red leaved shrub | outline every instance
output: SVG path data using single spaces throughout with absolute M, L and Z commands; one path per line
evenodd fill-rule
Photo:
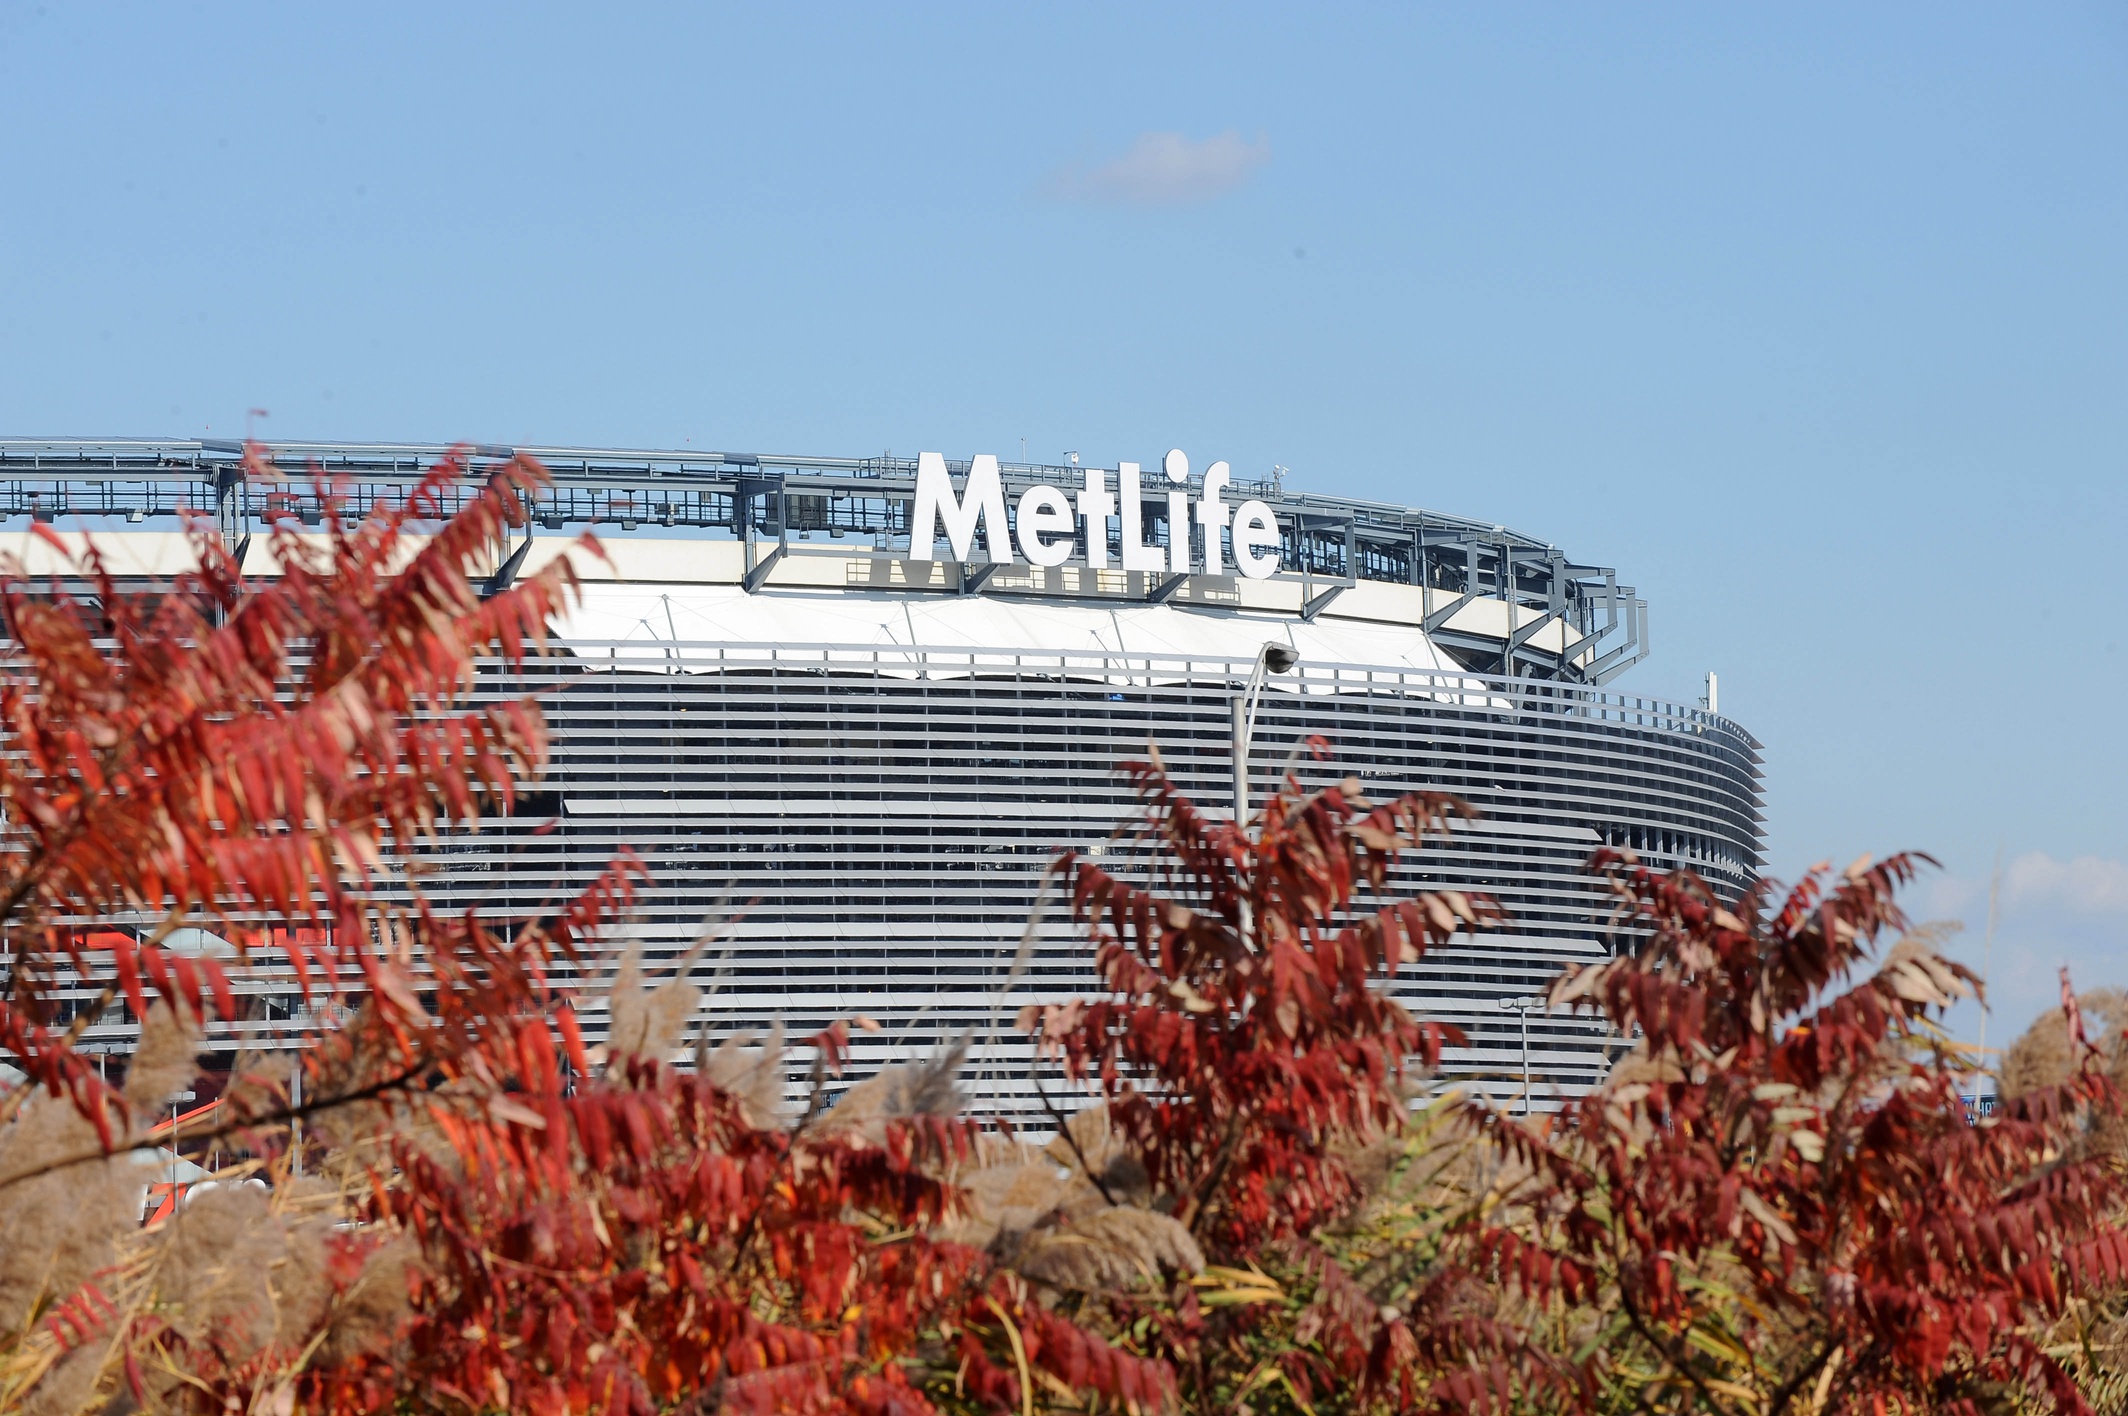
M 0 576 L 9 658 L 0 675 L 0 919 L 9 947 L 0 1047 L 29 1074 L 0 1108 L 0 1411 L 678 1412 L 1707 1410 L 1742 1415 L 2090 1409 L 2061 1334 L 2128 1278 L 2118 1147 L 2122 1099 L 2068 999 L 2064 1069 L 1976 1122 L 1962 1104 L 1976 1066 L 1936 1025 L 1971 980 L 1895 907 L 1916 857 L 1724 902 L 1700 880 L 1597 854 L 1634 948 L 1561 977 L 1550 1001 L 1600 1019 L 1624 1055 L 1601 1088 L 1522 1121 L 1419 1084 L 1457 1035 L 1398 1007 L 1383 985 L 1431 946 L 1500 918 L 1490 901 L 1451 890 L 1395 898 L 1391 867 L 1468 810 L 1443 795 L 1368 802 L 1354 781 L 1310 792 L 1291 779 L 1245 824 L 1200 812 L 1154 761 L 1128 764 L 1144 813 L 1118 854 L 1063 857 L 1075 919 L 1094 938 L 1100 995 L 1022 1015 L 1039 1053 L 1091 1102 L 1044 1148 L 959 1115 L 952 1055 L 887 1071 L 826 1104 L 847 1046 L 840 1024 L 812 1039 L 813 1102 L 785 1117 L 781 1049 L 670 1062 L 691 994 L 619 1006 L 604 1057 L 586 1051 L 566 979 L 606 951 L 645 874 L 628 854 L 542 917 L 505 924 L 437 911 L 408 862 L 424 842 L 509 804 L 547 755 L 535 701 L 475 702 L 476 666 L 533 653 L 574 587 L 566 558 L 496 596 L 475 586 L 547 477 L 527 458 L 471 472 L 452 456 L 395 505 L 329 508 L 318 536 L 283 518 L 268 538 L 278 575 L 248 580 L 204 520 L 191 529 L 198 568 L 155 597 L 126 594 L 92 546 L 79 559 L 94 601 Z M 248 1058 L 194 1138 L 235 1159 L 172 1218 L 137 1227 L 140 1174 L 122 1155 L 159 1143 L 146 1121 L 190 1076 L 205 1019 L 241 1020 L 223 968 L 164 946 L 188 922 L 290 966 L 308 998 L 347 1010 L 296 1058 Z M 77 1049 L 83 1027 L 121 997 L 146 1026 L 132 1076 L 114 1088 Z
M 1937 954 L 1927 931 L 1908 932 L 1893 895 L 1922 858 L 1902 855 L 1726 905 L 1690 873 L 1658 874 L 1615 852 L 1594 858 L 1645 944 L 1627 955 L 1569 971 L 1552 989 L 1552 1002 L 1597 1013 L 1634 1046 L 1607 1084 L 1538 1124 L 1486 1117 L 1494 1141 L 1528 1168 L 1501 1210 L 1521 1223 L 1475 1222 L 1469 1233 L 1478 1263 L 1539 1301 L 1593 1302 L 1613 1325 L 1611 1342 L 1583 1359 L 1621 1397 L 1733 1413 L 1983 1411 L 2025 1405 L 2077 1412 L 2089 1409 L 2076 1385 L 2037 1338 L 2074 1300 L 2119 1289 L 2128 1272 L 2128 1238 L 2119 1225 L 2123 1178 L 2111 1159 L 2071 1153 L 2088 1115 L 2119 1115 L 2122 1101 L 2091 1049 L 2065 1082 L 2029 1090 L 1976 1124 L 1961 1095 L 1975 1089 L 1978 1063 L 1935 1026 L 1943 1008 L 1971 988 L 1971 974 Z

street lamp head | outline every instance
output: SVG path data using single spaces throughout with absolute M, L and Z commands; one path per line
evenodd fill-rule
M 1263 647 L 1261 653 L 1263 663 L 1269 672 L 1281 674 L 1290 671 L 1298 662 L 1299 656 L 1296 650 L 1287 645 L 1267 641 Z

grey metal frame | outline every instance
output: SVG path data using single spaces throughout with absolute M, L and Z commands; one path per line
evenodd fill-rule
M 1647 606 L 1610 568 L 1574 562 L 1554 546 L 1479 520 L 1357 499 L 1288 491 L 1280 480 L 1233 482 L 1231 496 L 1261 498 L 1273 506 L 1282 534 L 1282 576 L 1301 582 L 1302 616 L 1312 619 L 1360 580 L 1415 585 L 1442 596 L 1424 625 L 1436 642 L 1473 670 L 1605 684 L 1648 653 Z M 534 533 L 583 529 L 735 538 L 746 543 L 744 586 L 755 591 L 784 557 L 819 553 L 844 558 L 906 558 L 916 462 L 888 455 L 859 459 L 740 453 L 544 447 L 470 449 L 481 464 L 519 452 L 537 457 L 555 474 L 555 485 L 539 500 Z M 442 445 L 281 442 L 264 447 L 280 479 L 254 480 L 236 442 L 165 440 L 15 440 L 0 440 L 0 518 L 170 520 L 186 508 L 213 515 L 227 543 L 239 547 L 277 511 L 316 524 L 321 510 L 309 473 L 340 479 L 355 505 L 402 490 L 449 451 Z M 1455 611 L 1481 596 L 1515 604 L 1518 628 L 1508 639 L 1460 632 L 1449 622 Z M 1009 506 L 1031 484 L 1071 485 L 1085 468 L 1008 462 L 1002 468 Z M 1182 578 L 1131 576 L 1129 595 L 1156 602 L 1174 593 Z M 1165 495 L 1148 495 L 1143 509 L 1148 543 L 1167 543 Z M 1548 652 L 1530 641 L 1559 620 L 1570 628 L 1575 653 Z M 966 568 L 953 587 L 957 593 L 995 593 L 991 566 Z M 465 495 L 463 489 L 443 499 L 447 515 Z M 494 586 L 506 584 L 516 565 L 506 563 Z M 967 462 L 948 460 L 949 471 L 965 474 Z

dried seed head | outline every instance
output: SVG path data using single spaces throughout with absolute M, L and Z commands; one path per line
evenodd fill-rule
M 1162 1269 L 1193 1273 L 1202 1271 L 1205 1261 L 1200 1247 L 1184 1226 L 1167 1214 L 1120 1205 L 1084 1216 L 1065 1227 L 1036 1233 L 1018 1255 L 1015 1265 L 1022 1274 L 1057 1287 L 1085 1291 L 1118 1290 L 1143 1282 L 1157 1282 Z
M 699 1001 L 699 991 L 683 977 L 676 977 L 653 989 L 643 989 L 637 949 L 631 944 L 622 957 L 610 994 L 608 1049 L 615 1063 L 634 1056 L 662 1062 L 671 1058 Z
M 186 1089 L 198 1074 L 198 1057 L 202 1035 L 199 1021 L 188 1013 L 180 1016 L 164 1001 L 159 1000 L 151 1006 L 143 1022 L 141 1038 L 128 1067 L 124 1089 L 126 1100 L 136 1111 L 152 1111 L 160 1107 L 176 1093 Z
M 73 1293 L 84 1281 L 113 1262 L 115 1241 L 138 1228 L 148 1183 L 155 1178 L 155 1152 L 146 1150 L 76 1162 L 0 1189 L 0 1332 L 17 1332 L 41 1303 Z M 0 1171 L 26 1171 L 98 1150 L 97 1134 L 69 1100 L 40 1097 L 25 1104 L 12 1124 L 0 1130 Z
M 785 1084 L 783 1030 L 780 1020 L 773 1025 L 762 1046 L 751 1046 L 758 1035 L 751 1032 L 735 1035 L 701 1056 L 700 1069 L 706 1080 L 739 1099 L 747 1121 L 759 1129 L 780 1124 L 785 1108 Z
M 1009 1242 L 1046 1221 L 1065 1203 L 1072 1190 L 1074 1172 L 1046 1159 L 996 1164 L 961 1176 L 962 1212 L 939 1232 L 941 1239 L 987 1249 L 1003 1237 Z
M 966 1056 L 967 1044 L 965 1037 L 946 1050 L 925 1061 L 889 1065 L 845 1093 L 823 1120 L 822 1129 L 832 1131 L 849 1130 L 885 1120 L 922 1116 L 951 1116 L 959 1113 L 964 1099 L 957 1085 L 957 1076 Z

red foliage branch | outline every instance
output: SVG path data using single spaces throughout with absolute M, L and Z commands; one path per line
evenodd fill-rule
M 962 1200 L 948 1178 L 979 1146 L 967 1124 L 914 1116 L 861 1127 L 764 1124 L 708 1079 L 625 1054 L 598 1073 L 555 976 L 627 909 L 644 871 L 629 854 L 548 916 L 507 927 L 436 913 L 411 872 L 378 889 L 388 860 L 510 801 L 547 752 L 536 702 L 468 703 L 482 658 L 521 663 L 574 585 L 566 561 L 487 599 L 473 581 L 546 478 L 528 459 L 497 466 L 454 517 L 440 517 L 468 463 L 454 454 L 399 502 L 351 519 L 330 485 L 321 536 L 279 518 L 268 540 L 279 575 L 250 581 L 203 520 L 190 526 L 198 567 L 163 597 L 130 597 L 92 544 L 77 559 L 96 603 L 0 575 L 11 665 L 0 676 L 0 917 L 10 957 L 0 1047 L 97 1125 L 104 1147 L 137 1143 L 122 1102 L 79 1057 L 57 999 L 84 978 L 145 1013 L 151 991 L 195 1016 L 236 1012 L 220 967 L 161 946 L 187 918 L 284 949 L 305 993 L 343 993 L 362 1007 L 303 1058 L 306 1100 L 248 1081 L 220 1124 L 272 1159 L 300 1112 L 365 1198 L 321 1252 L 334 1294 L 351 1294 L 393 1236 L 419 1241 L 414 1312 L 389 1349 L 266 1348 L 115 1307 L 94 1282 L 55 1296 L 41 1327 L 63 1355 L 110 1336 L 138 1401 L 144 1344 L 184 1369 L 171 1401 L 207 1409 L 383 1410 L 931 1412 L 1218 1402 L 1221 1362 L 1244 1353 L 1250 1386 L 1274 1371 L 1249 1345 L 1271 1320 L 1252 1297 L 1201 1305 L 1194 1286 L 1066 1299 L 935 1233 Z M 1973 1070 L 1932 1024 L 1971 977 L 1912 938 L 1877 954 L 1917 858 L 1903 857 L 1726 906 L 1691 874 L 1657 875 L 1609 851 L 1595 857 L 1644 948 L 1564 975 L 1551 1001 L 1598 1014 L 1637 1050 L 1604 1086 L 1541 1122 L 1462 1112 L 1520 1171 L 1512 1192 L 1476 1210 L 1397 1308 L 1382 1303 L 1324 1247 L 1359 1192 L 1348 1156 L 1404 1121 L 1409 1064 L 1434 1065 L 1456 1031 L 1410 1018 L 1382 985 L 1430 946 L 1499 918 L 1491 902 L 1448 890 L 1380 902 L 1397 858 L 1468 811 L 1451 797 L 1419 793 L 1377 806 L 1352 781 L 1311 794 L 1290 780 L 1249 824 L 1206 817 L 1153 762 L 1127 764 L 1144 805 L 1145 884 L 1068 853 L 1074 915 L 1094 936 L 1104 995 L 1027 1018 L 1073 1079 L 1093 1084 L 1157 1211 L 1221 1262 L 1280 1265 L 1308 1294 L 1274 1369 L 1292 1393 L 1402 1409 L 1595 1408 L 1613 1396 L 1732 1412 L 1982 1411 L 2008 1392 L 2077 1413 L 2085 1401 L 2034 1335 L 2081 1297 L 2128 1279 L 2121 1176 L 2074 1144 L 2086 1119 L 2122 1111 L 2068 1000 L 2083 1067 L 1972 1125 L 1959 1095 Z M 1541 1319 L 1568 1309 L 1616 1313 L 1644 1380 L 1602 1351 L 1549 1351 Z M 845 1050 L 839 1027 L 811 1040 L 825 1072 Z M 122 917 L 160 921 L 145 942 L 109 928 Z
M 1185 1224 L 1227 1249 L 1309 1233 L 1350 1199 L 1350 1179 L 1329 1152 L 1332 1139 L 1389 1127 L 1402 1117 L 1400 1082 L 1410 1057 L 1433 1066 L 1443 1045 L 1463 1039 L 1449 1026 L 1414 1020 L 1376 985 L 1435 942 L 1498 917 L 1491 902 L 1447 891 L 1393 902 L 1344 920 L 1361 886 L 1382 890 L 1394 858 L 1468 809 L 1453 797 L 1417 793 L 1380 806 L 1365 801 L 1354 781 L 1313 794 L 1283 790 L 1266 805 L 1253 834 L 1234 822 L 1209 818 L 1179 793 L 1157 761 L 1124 764 L 1144 800 L 1146 832 L 1183 888 L 1178 898 L 1129 883 L 1086 857 L 1069 856 L 1074 912 L 1097 939 L 1096 971 L 1113 996 L 1044 1018 L 1042 1039 L 1061 1055 L 1071 1076 L 1094 1078 L 1114 1120 Z
M 534 700 L 467 706 L 481 658 L 520 663 L 574 587 L 566 559 L 492 598 L 473 584 L 546 475 L 522 458 L 497 467 L 451 519 L 434 525 L 468 464 L 455 453 L 407 494 L 351 525 L 329 485 L 322 544 L 279 519 L 269 545 L 279 576 L 249 581 L 204 520 L 190 525 L 199 568 L 158 599 L 128 595 L 93 544 L 77 560 L 99 597 L 95 609 L 15 575 L 0 585 L 17 664 L 0 684 L 0 777 L 13 851 L 0 878 L 15 984 L 0 1014 L 0 1044 L 98 1124 L 105 1146 L 136 1143 L 122 1107 L 56 1026 L 54 995 L 109 956 L 113 993 L 144 1014 L 151 989 L 200 1018 L 210 997 L 224 1020 L 236 1015 L 221 968 L 159 947 L 177 921 L 203 918 L 244 944 L 270 924 L 306 994 L 329 991 L 361 1006 L 303 1054 L 304 1101 L 262 1076 L 237 1079 L 213 1134 L 244 1142 L 284 1181 L 295 1116 L 314 1117 L 311 1160 L 366 1185 L 366 1197 L 322 1257 L 333 1293 L 345 1298 L 393 1235 L 419 1242 L 411 1325 L 351 1352 L 167 1321 L 152 1301 L 122 1320 L 112 1351 L 139 1403 L 166 1368 L 185 1376 L 152 1399 L 200 1409 L 650 1411 L 930 1412 L 941 1381 L 958 1407 L 1022 1411 L 1040 1391 L 1161 1409 L 1173 1393 L 1166 1370 L 1075 1326 L 978 1251 L 928 1238 L 958 1198 L 943 1176 L 975 1143 L 968 1125 L 914 1117 L 870 1131 L 758 1123 L 711 1081 L 631 1056 L 596 1074 L 557 973 L 627 909 L 645 872 L 629 853 L 549 915 L 503 928 L 434 910 L 404 858 L 423 841 L 512 801 L 518 779 L 544 766 L 546 731 Z M 113 1333 L 93 1283 L 52 1307 L 60 1352 Z M 164 921 L 145 945 L 106 929 L 85 945 L 81 923 L 127 913 Z M 841 1025 L 811 1040 L 825 1071 L 841 1063 Z M 88 1159 L 59 1154 L 2 1185 Z M 391 860 L 399 895 L 375 888 Z
M 1348 1158 L 1355 1146 L 1403 1124 L 1407 1067 L 1436 1065 L 1443 1047 L 1464 1041 L 1454 1027 L 1412 1019 L 1383 989 L 1399 968 L 1459 931 L 1487 928 L 1501 916 L 1492 901 L 1447 890 L 1360 907 L 1363 889 L 1382 896 L 1397 857 L 1471 812 L 1456 798 L 1420 792 L 1375 805 L 1353 780 L 1311 794 L 1289 780 L 1248 826 L 1207 816 L 1179 792 L 1158 761 L 1125 763 L 1143 802 L 1142 842 L 1162 890 L 1131 883 L 1088 857 L 1068 856 L 1075 913 L 1097 940 L 1096 967 L 1111 996 L 1042 1010 L 1027 1020 L 1074 1078 L 1092 1081 L 1108 1108 L 1110 1121 L 1151 1175 L 1154 1204 L 1193 1228 L 1215 1261 L 1284 1263 L 1315 1287 L 1302 1336 L 1276 1358 L 1295 1391 L 1349 1390 L 1406 1403 L 1420 1399 L 1439 1369 L 1523 1351 L 1523 1339 L 1470 1313 L 1465 1274 L 1447 1272 L 1406 1311 L 1385 1310 L 1308 1240 L 1349 1208 L 1357 1193 Z M 1206 1403 L 1218 1383 L 1204 1363 L 1261 1321 L 1244 1308 L 1208 1314 L 1187 1291 L 1162 1321 L 1166 1348 Z
M 1592 864 L 1607 875 L 1624 917 L 1649 935 L 1640 950 L 1565 973 L 1550 1000 L 1599 1014 L 1639 1048 L 1614 1079 L 1540 1124 L 1487 1117 L 1496 1139 L 1533 1172 L 1519 1196 L 1543 1237 L 1480 1225 L 1473 1233 L 1478 1260 L 1534 1297 L 1574 1299 L 1612 1290 L 1625 1321 L 1676 1387 L 1710 1410 L 1975 1411 L 2006 1388 L 2063 1411 L 2087 1409 L 2073 1382 L 2030 1336 L 2070 1299 L 2121 1281 L 2128 1240 L 2114 1224 L 2123 1182 L 2108 1164 L 2071 1153 L 2081 1115 L 2122 1105 L 2092 1053 L 2069 1083 L 2021 1098 L 1975 1125 L 1959 1095 L 1976 1070 L 1931 1024 L 1932 1015 L 1973 985 L 1972 975 L 1912 936 L 1878 955 L 1875 943 L 1906 928 L 1893 896 L 1924 857 L 1861 861 L 1833 880 L 1816 871 L 1771 907 L 1763 890 L 1730 909 L 1691 873 L 1659 874 L 1606 850 Z M 1708 1283 L 1737 1286 L 1752 1317 L 1736 1351 L 1759 1354 L 1748 1370 L 1698 1340 L 1730 1318 Z
M 93 540 L 76 551 L 43 526 L 33 528 L 79 568 L 95 595 L 88 605 L 53 584 L 40 590 L 18 565 L 0 566 L 0 601 L 10 657 L 0 693 L 0 797 L 9 802 L 0 907 L 10 958 L 0 1041 L 45 1088 L 69 1095 L 107 1139 L 124 1102 L 101 1084 L 58 1026 L 53 994 L 64 980 L 110 976 L 138 1015 L 151 989 L 199 1016 L 211 995 L 225 1019 L 234 1009 L 220 966 L 157 947 L 189 915 L 220 924 L 241 947 L 261 916 L 330 926 L 279 934 L 305 990 L 369 968 L 370 912 L 362 893 L 387 847 L 511 802 L 515 778 L 541 768 L 547 746 L 540 713 L 528 699 L 463 707 L 480 655 L 521 661 L 575 585 L 566 556 L 501 595 L 481 599 L 467 574 L 527 516 L 527 498 L 548 480 L 538 463 L 522 457 L 494 468 L 457 514 L 434 529 L 446 491 L 467 475 L 466 455 L 454 451 L 398 501 L 352 519 L 337 487 L 321 483 L 325 532 L 307 536 L 292 516 L 277 516 L 267 542 L 278 576 L 248 579 L 206 517 L 187 518 L 195 568 L 159 596 L 129 595 Z M 144 945 L 105 929 L 87 949 L 78 926 L 129 915 L 164 921 Z M 251 476 L 277 476 L 256 447 L 246 454 Z
M 935 1409 L 921 1379 L 942 1341 L 956 1351 L 962 1397 L 980 1409 L 1017 1410 L 1037 1373 L 1055 1387 L 1159 1408 L 1170 1387 L 1160 1366 L 1127 1356 L 1045 1308 L 977 1251 L 927 1237 L 957 1202 L 942 1174 L 976 1144 L 970 1125 L 923 1117 L 887 1124 L 880 1134 L 759 1125 L 710 1081 L 637 1056 L 573 1085 L 557 1061 L 585 1062 L 564 1011 L 559 1041 L 536 1013 L 486 1013 L 487 1041 L 462 1062 L 490 1068 L 501 1089 L 458 1092 L 447 1081 L 423 1096 L 417 1125 L 392 1128 L 388 1161 L 379 1166 L 371 1219 L 418 1237 L 428 1258 L 416 1320 L 393 1357 L 305 1372 L 306 1409 L 359 1412 L 417 1393 L 424 1406 L 477 1411 L 646 1413 L 681 1408 L 743 1412 L 924 1413 Z M 830 1058 L 843 1048 L 840 1025 L 811 1043 Z M 1006 1326 L 1018 1363 L 997 1362 Z

